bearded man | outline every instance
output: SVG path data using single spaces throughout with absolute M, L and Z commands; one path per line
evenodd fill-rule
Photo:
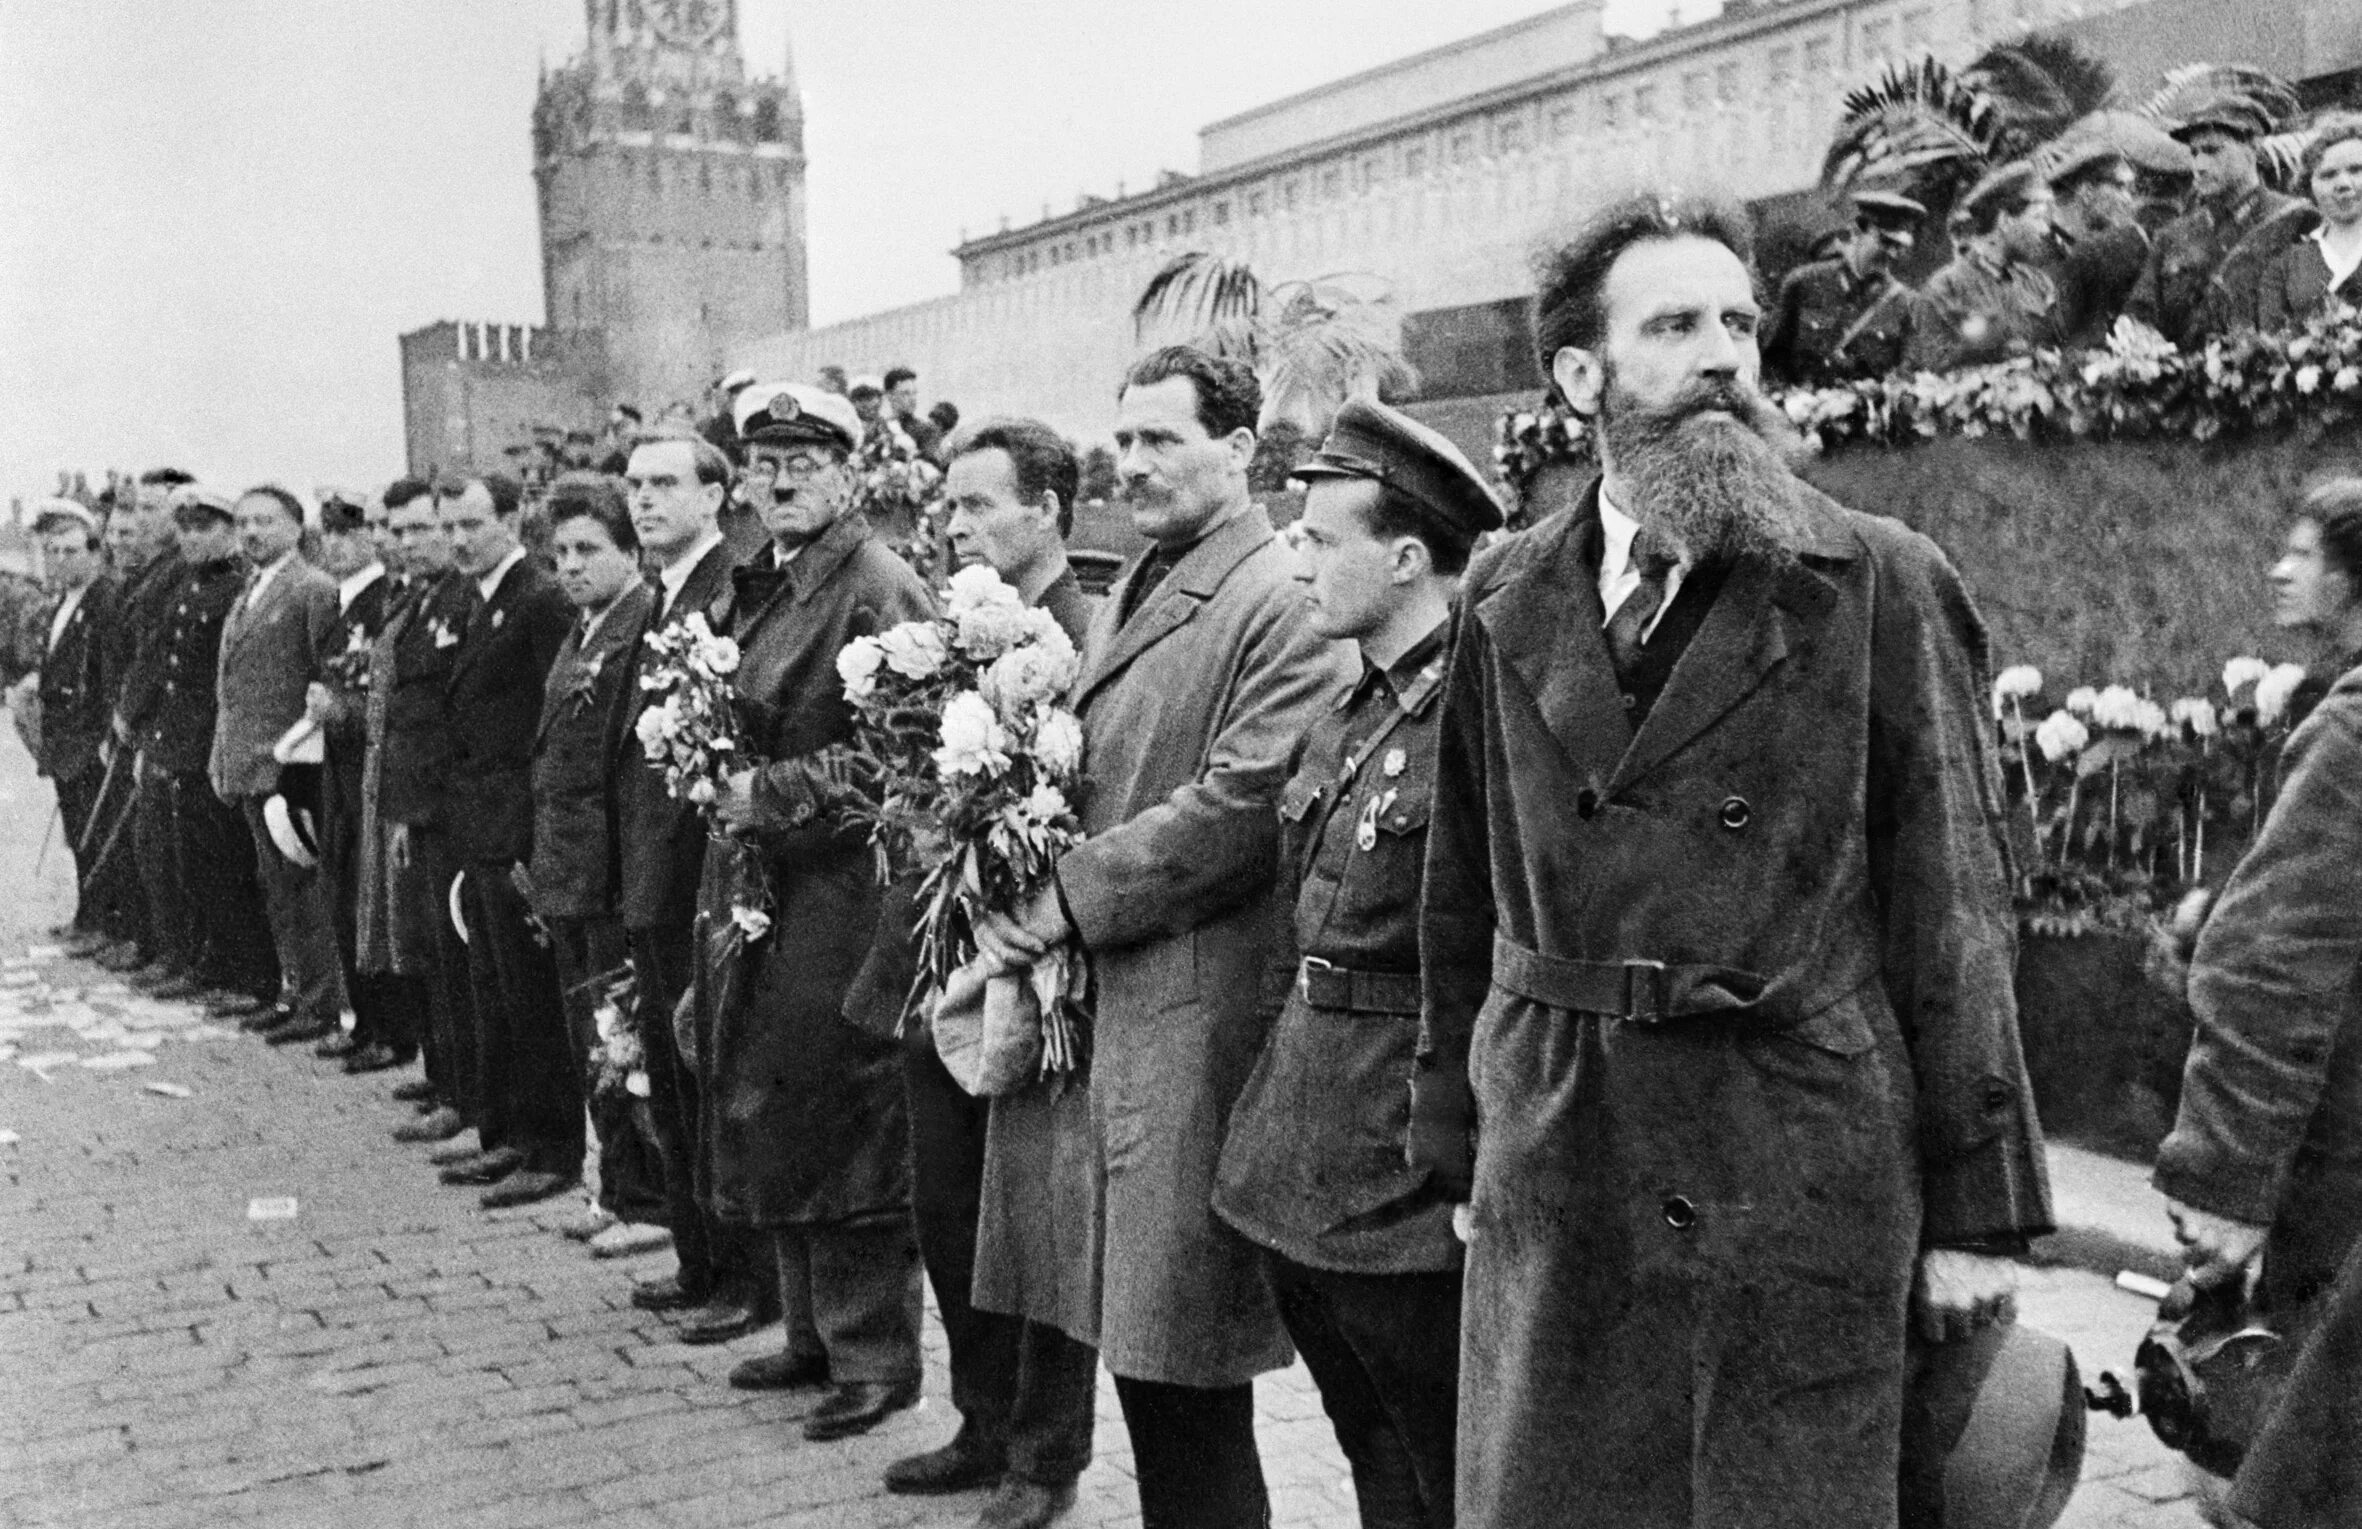
M 1931 543 L 1893 522 L 1839 507 L 1790 475 L 1779 417 L 1758 394 L 1757 310 L 1743 213 L 1647 196 L 1610 207 L 1549 265 L 1538 305 L 1543 363 L 1571 407 L 1596 423 L 1603 475 L 1537 529 L 1481 556 L 1465 578 L 1441 724 L 1422 927 L 1423 1031 L 1411 1133 L 1415 1161 L 1473 1178 L 1462 1343 L 1457 1515 L 1461 1526 L 1894 1526 L 1909 1313 L 1931 1337 L 2010 1317 L 2012 1253 L 2049 1225 L 2042 1156 L 2011 1003 L 2013 936 L 1995 767 L 1983 711 L 1985 634 L 1958 577 Z

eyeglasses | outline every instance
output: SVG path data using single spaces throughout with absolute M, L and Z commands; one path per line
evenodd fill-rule
M 747 474 L 751 477 L 775 478 L 800 481 L 820 476 L 836 465 L 835 461 L 799 455 L 779 461 L 758 460 L 748 465 Z

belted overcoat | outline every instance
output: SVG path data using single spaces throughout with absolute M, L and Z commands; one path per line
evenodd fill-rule
M 1465 579 L 1441 725 L 1422 934 L 1424 1052 L 1436 1069 L 1466 1067 L 1475 1103 L 1474 1235 L 1467 1262 L 1461 1409 L 1459 1523 L 1478 1529 L 1554 1524 L 1893 1529 L 1908 1293 L 1924 1246 L 2009 1243 L 2048 1227 L 2047 1188 L 2012 1000 L 2013 918 L 1984 681 L 1986 638 L 1966 591 L 1933 544 L 1894 522 L 1850 511 L 1798 484 L 1799 552 L 1734 564 L 1636 734 L 1602 636 L 1596 492 L 1480 558 Z

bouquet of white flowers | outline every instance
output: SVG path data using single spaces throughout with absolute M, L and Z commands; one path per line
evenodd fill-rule
M 590 1054 L 592 1093 L 599 1096 L 621 1095 L 634 1100 L 645 1100 L 652 1094 L 644 1047 L 633 1020 L 635 981 L 627 967 L 595 981 L 604 983 L 604 992 L 594 1014 L 597 1042 Z
M 643 643 L 647 660 L 639 684 L 658 699 L 641 713 L 635 732 L 647 760 L 663 767 L 669 794 L 709 811 L 726 776 L 741 767 L 731 677 L 738 669 L 741 654 L 734 640 L 713 633 L 702 611 L 675 625 L 649 633 Z
M 1084 735 L 1078 718 L 1064 703 L 1080 669 L 1074 646 L 1049 613 L 1029 606 L 988 567 L 963 570 L 950 581 L 945 615 L 854 640 L 838 656 L 838 670 L 859 724 L 858 741 L 876 794 L 856 812 L 870 822 L 886 876 L 917 876 L 918 978 L 909 1002 L 913 1008 L 950 989 L 953 975 L 978 956 L 974 928 L 986 910 L 1012 910 L 1044 887 L 1058 856 L 1082 838 L 1073 800 L 1080 778 Z M 1024 985 L 1040 1011 L 1041 1071 L 1070 1071 L 1080 1062 L 1073 1001 L 1083 976 L 1079 952 L 1061 948 L 1035 966 Z M 987 1004 L 1016 996 L 1004 989 L 986 996 Z

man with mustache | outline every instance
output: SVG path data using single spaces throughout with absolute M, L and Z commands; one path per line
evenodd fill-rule
M 1595 426 L 1603 475 L 1535 530 L 1482 554 L 1465 578 L 1440 727 L 1421 944 L 1425 1007 L 1411 1136 L 1416 1159 L 1472 1185 L 1463 1323 L 1458 1523 L 1476 1529 L 1549 1523 L 1893 1529 L 1908 1328 L 1938 1339 L 2011 1315 L 2010 1254 L 2049 1225 L 2042 1157 L 2011 1004 L 2013 927 L 1984 694 L 1985 634 L 1958 577 L 1931 543 L 1891 521 L 1843 509 L 1791 476 L 1782 421 L 1757 392 L 1759 314 L 1743 213 L 1647 195 L 1609 207 L 1549 262 L 1538 305 L 1541 358 L 1559 393 Z

